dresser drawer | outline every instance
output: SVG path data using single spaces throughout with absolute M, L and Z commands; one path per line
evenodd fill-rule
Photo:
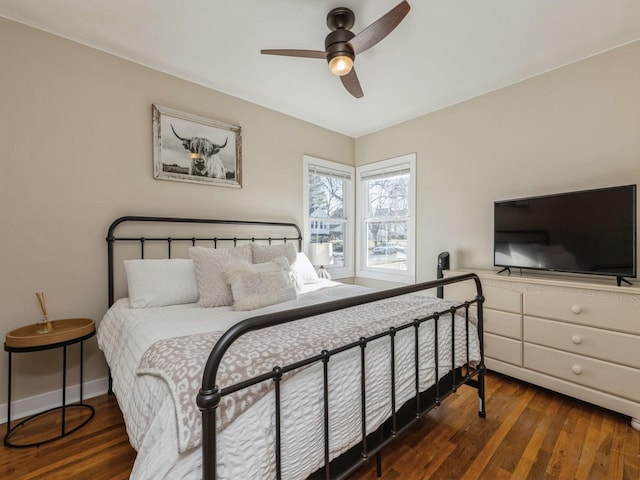
M 522 324 L 521 315 L 512 313 L 489 309 L 484 309 L 483 325 L 485 333 L 486 332 L 508 337 L 519 340 L 522 340 Z
M 484 308 L 499 310 L 516 313 L 522 312 L 522 294 L 518 291 L 491 285 L 482 284 L 483 291 L 483 295 L 485 299 Z M 444 286 L 444 294 L 445 298 L 455 301 L 463 301 L 475 298 L 476 292 L 475 283 L 471 281 L 467 281 Z
M 635 401 L 640 401 L 640 370 L 585 357 L 552 349 L 524 343 L 524 367 L 533 370 L 550 375 L 591 388 L 599 390 Z
M 519 366 L 522 366 L 522 342 L 502 337 L 487 333 L 484 333 L 484 356 L 499 360 Z
M 640 334 L 640 296 L 626 296 L 622 293 L 617 296 L 607 297 L 599 297 L 567 292 L 552 292 L 528 292 L 524 294 L 524 315 L 542 317 L 570 322 L 589 326 L 609 329 L 636 334 Z
M 483 292 L 485 299 L 484 307 L 487 308 L 504 311 L 516 313 L 520 314 L 522 311 L 522 293 L 518 291 L 491 285 L 483 286 Z
M 527 342 L 588 356 L 608 361 L 619 363 L 640 369 L 640 336 L 603 330 L 571 324 L 529 317 L 524 317 L 524 340 Z

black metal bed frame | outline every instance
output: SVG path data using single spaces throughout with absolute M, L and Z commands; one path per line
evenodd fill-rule
M 140 216 L 124 216 L 113 221 L 108 230 L 106 239 L 108 247 L 108 292 L 109 306 L 113 305 L 115 300 L 114 285 L 115 281 L 114 268 L 114 243 L 119 242 L 138 242 L 140 246 L 140 258 L 145 258 L 145 242 L 163 242 L 167 244 L 167 258 L 171 258 L 172 251 L 171 247 L 174 242 L 189 242 L 193 247 L 198 242 L 208 241 L 213 243 L 214 248 L 217 248 L 219 243 L 229 242 L 236 246 L 237 242 L 260 241 L 265 241 L 270 244 L 274 241 L 297 241 L 299 252 L 302 248 L 302 236 L 300 228 L 295 223 L 283 222 L 249 221 L 210 219 Z M 297 235 L 293 237 L 229 237 L 207 236 L 176 237 L 166 236 L 162 237 L 128 236 L 116 237 L 115 232 L 118 226 L 128 222 L 151 223 L 170 224 L 168 223 L 184 224 L 220 225 L 237 226 L 255 226 L 272 227 L 289 229 Z
M 216 410 L 223 397 L 261 382 L 270 380 L 274 382 L 275 402 L 275 430 L 276 478 L 281 479 L 281 418 L 280 389 L 283 375 L 319 362 L 323 364 L 324 446 L 324 466 L 309 478 L 341 479 L 346 478 L 368 463 L 375 454 L 378 476 L 381 475 L 381 450 L 458 388 L 465 384 L 478 389 L 478 415 L 485 418 L 485 405 L 483 329 L 483 297 L 481 284 L 478 275 L 470 273 L 462 275 L 371 293 L 325 303 L 249 318 L 231 327 L 217 342 L 208 358 L 203 375 L 202 386 L 196 400 L 202 414 L 203 480 L 216 479 Z M 474 281 L 476 288 L 475 298 L 422 318 L 412 319 L 404 324 L 331 350 L 320 350 L 317 355 L 289 365 L 277 365 L 269 372 L 236 384 L 221 388 L 216 384 L 217 371 L 226 352 L 234 341 L 250 332 L 297 320 L 414 292 L 436 288 L 463 281 Z M 302 251 L 302 236 L 299 227 L 293 223 L 275 222 L 134 216 L 126 216 L 115 220 L 109 228 L 107 236 L 108 250 L 109 305 L 114 304 L 114 243 L 123 241 L 140 243 L 140 258 L 144 258 L 145 242 L 167 242 L 167 258 L 171 258 L 171 246 L 173 242 L 185 242 L 212 241 L 215 247 L 221 242 L 260 241 L 298 242 L 298 250 Z M 361 441 L 337 459 L 331 460 L 329 456 L 329 400 L 328 363 L 333 355 L 353 349 L 360 349 Z M 365 369 L 366 347 L 368 342 L 388 337 L 391 359 L 391 417 L 374 432 L 367 434 Z M 115 236 L 115 229 L 124 222 L 202 224 L 290 228 L 297 234 L 293 237 L 225 237 Z M 445 377 L 439 378 L 438 351 L 438 324 L 449 317 L 453 327 L 454 318 L 461 310 L 466 320 L 466 358 L 469 358 L 469 308 L 476 305 L 477 325 L 481 360 L 474 368 L 468 365 L 456 368 L 453 328 L 451 336 L 451 370 Z M 407 329 L 414 329 L 415 396 L 400 407 L 396 406 L 396 391 L 395 340 L 397 333 Z M 436 381 L 434 385 L 425 391 L 419 391 L 419 363 L 420 327 L 427 322 L 434 322 L 434 353 Z

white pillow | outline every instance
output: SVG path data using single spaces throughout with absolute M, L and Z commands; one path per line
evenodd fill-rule
M 291 300 L 297 297 L 296 291 L 291 282 L 289 271 L 289 265 L 286 257 L 280 256 L 269 262 L 253 264 L 241 260 L 228 262 L 225 277 L 231 288 L 233 299 L 233 310 L 250 310 Z
M 233 304 L 233 299 L 230 287 L 225 281 L 224 274 L 226 263 L 231 260 L 238 259 L 251 263 L 252 259 L 251 245 L 247 244 L 242 246 L 233 248 L 221 248 L 217 249 L 202 247 L 190 247 L 189 254 L 194 263 L 199 295 L 198 305 L 201 307 L 210 307 L 229 306 Z
M 262 263 L 270 261 L 280 256 L 285 256 L 289 264 L 292 265 L 296 260 L 297 250 L 293 242 L 270 245 L 263 245 L 253 242 L 251 245 L 254 264 Z
M 189 259 L 141 259 L 137 260 L 124 260 L 124 266 L 127 276 L 129 300 L 131 308 L 147 308 L 192 303 L 198 302 L 198 286 L 193 262 Z
M 303 284 L 308 284 L 317 283 L 321 281 L 317 274 L 316 270 L 307 257 L 303 252 L 298 252 L 296 260 L 291 267 L 295 273 L 297 278 L 300 279 Z

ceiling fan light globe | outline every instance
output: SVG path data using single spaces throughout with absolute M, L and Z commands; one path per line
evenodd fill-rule
M 333 58 L 329 61 L 329 68 L 332 73 L 337 76 L 343 76 L 348 74 L 352 70 L 353 66 L 353 59 L 348 56 L 344 55 L 340 55 Z

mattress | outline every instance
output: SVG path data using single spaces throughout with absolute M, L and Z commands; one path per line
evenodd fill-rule
M 163 339 L 224 330 L 246 318 L 266 313 L 366 293 L 362 287 L 326 282 L 306 285 L 298 300 L 247 312 L 232 311 L 230 307 L 200 308 L 195 304 L 132 310 L 127 299 L 118 300 L 107 313 L 98 328 L 98 342 L 105 355 L 113 377 L 113 388 L 123 414 L 130 442 L 138 453 L 131 476 L 133 480 L 169 478 L 201 479 L 201 449 L 196 447 L 183 451 L 179 447 L 176 408 L 169 387 L 161 378 L 151 375 L 138 375 L 136 371 L 143 355 L 155 342 Z M 322 438 L 323 433 L 321 364 L 302 370 L 282 384 L 282 408 L 284 413 L 282 431 L 283 459 L 283 478 L 305 478 L 323 464 Z M 241 414 L 218 435 L 218 457 L 217 472 L 219 478 L 275 478 L 274 431 L 274 395 L 267 394 Z M 330 455 L 333 459 L 359 441 L 361 434 L 359 384 L 351 379 L 359 377 L 359 351 L 342 354 L 331 360 L 329 401 L 331 422 Z M 368 390 L 367 430 L 372 431 L 390 416 L 389 377 L 390 352 L 386 343 L 377 341 L 367 346 Z M 409 330 L 404 339 L 399 334 L 396 349 L 396 364 L 405 366 L 406 374 L 399 374 L 396 383 L 398 405 L 413 396 L 413 335 Z M 451 367 L 451 322 L 443 322 L 438 331 L 440 339 L 440 375 L 444 375 Z M 457 364 L 466 363 L 465 328 L 464 319 L 456 318 L 455 327 Z M 435 370 L 432 360 L 420 365 L 421 389 L 435 382 Z M 476 330 L 470 328 L 470 361 L 480 360 Z M 424 348 L 432 348 L 433 341 L 429 341 Z

